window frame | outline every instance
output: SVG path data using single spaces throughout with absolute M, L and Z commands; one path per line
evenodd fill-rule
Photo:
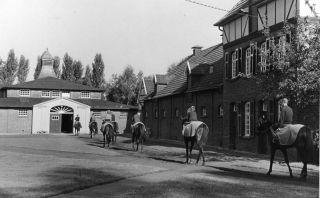
M 42 90 L 41 93 L 41 97 L 44 97 L 49 98 L 51 96 L 50 91 L 51 90 Z M 44 94 L 45 93 L 47 94 Z
M 19 109 L 18 112 L 18 117 L 28 117 L 28 110 L 26 109 Z
M 245 125 L 244 132 L 244 136 L 246 137 L 250 137 L 251 133 L 251 104 L 249 100 L 248 102 L 246 102 L 244 106 L 245 106 L 244 113 L 245 118 L 244 119 Z
M 51 97 L 56 97 L 54 98 L 59 97 L 60 97 L 60 91 L 54 90 L 52 90 L 51 95 Z M 54 95 L 57 93 L 58 93 L 58 95 Z
M 207 110 L 206 106 L 201 106 L 201 117 L 207 117 L 207 115 L 208 117 Z
M 251 46 L 247 48 L 246 51 L 245 56 L 246 54 L 245 58 L 246 56 L 245 63 L 245 72 L 246 76 L 249 76 L 253 74 L 253 45 L 249 45 Z
M 52 115 L 51 117 L 51 121 L 52 120 L 56 121 L 59 120 L 59 116 L 57 115 Z
M 223 107 L 220 103 L 220 105 L 218 105 L 218 115 L 219 117 L 223 117 L 224 112 L 223 111 Z
M 265 72 L 267 71 L 267 41 L 263 42 L 262 41 L 260 48 L 260 55 L 261 59 L 260 60 L 260 71 L 264 73 Z
M 81 91 L 80 97 L 86 99 L 91 98 L 91 92 L 89 91 Z
M 31 93 L 30 89 L 20 89 L 19 92 L 19 96 L 22 97 L 30 97 Z M 24 94 L 27 93 L 29 94 Z
M 175 111 L 175 117 L 178 118 L 180 117 L 180 112 L 178 108 L 176 108 Z
M 231 77 L 232 79 L 236 78 L 237 73 L 236 75 L 236 73 L 238 64 L 238 49 L 237 49 L 232 53 L 232 57 L 231 72 Z

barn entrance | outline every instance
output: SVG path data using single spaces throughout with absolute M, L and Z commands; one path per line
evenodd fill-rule
M 60 105 L 59 106 L 55 106 L 50 109 L 50 133 L 73 133 L 73 120 L 74 112 L 72 108 L 68 106 Z

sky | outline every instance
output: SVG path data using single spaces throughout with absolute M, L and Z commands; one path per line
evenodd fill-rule
M 58 56 L 62 59 L 66 51 L 74 60 L 80 60 L 84 66 L 92 64 L 96 53 L 101 53 L 105 66 L 105 74 L 106 80 L 110 80 L 112 74 L 120 74 L 127 65 L 131 65 L 137 74 L 141 69 L 145 76 L 155 74 L 164 74 L 170 64 L 177 62 L 192 53 L 191 47 L 197 45 L 203 46 L 204 49 L 222 42 L 221 33 L 213 24 L 226 14 L 226 12 L 191 3 L 184 0 L 65 0 L 0 0 L 0 59 L 6 60 L 10 49 L 14 49 L 16 56 L 24 55 L 30 62 L 30 70 L 27 80 L 33 80 L 33 75 L 37 60 L 37 56 L 41 55 L 47 48 L 53 56 Z M 238 0 L 194 0 L 197 2 L 228 10 L 236 4 Z

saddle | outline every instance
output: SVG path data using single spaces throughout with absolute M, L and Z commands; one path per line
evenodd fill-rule
M 278 128 L 275 132 L 275 135 L 276 137 L 274 141 L 275 143 L 279 143 L 281 145 L 292 145 L 295 141 L 299 132 L 299 130 L 305 125 L 297 124 L 290 124 L 282 128 Z
M 205 124 L 203 122 L 199 121 L 193 121 L 191 122 L 185 122 L 183 125 L 182 135 L 185 137 L 190 137 L 195 136 L 196 132 L 196 131 L 201 124 Z

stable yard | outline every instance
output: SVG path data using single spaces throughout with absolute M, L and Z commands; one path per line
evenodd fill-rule
M 319 174 L 317 166 L 309 166 L 309 177 L 307 181 L 302 181 L 298 177 L 301 165 L 293 162 L 294 179 L 290 179 L 285 165 L 277 162 L 274 166 L 273 176 L 267 177 L 268 162 L 266 159 L 243 155 L 228 154 L 212 150 L 206 152 L 208 161 L 206 166 L 184 165 L 184 149 L 177 145 L 149 141 L 143 153 L 131 151 L 131 145 L 128 138 L 120 137 L 118 142 L 109 149 L 101 147 L 101 136 L 97 136 L 92 139 L 85 135 L 78 137 L 67 135 L 19 135 L 15 136 L 0 136 L 0 197 L 110 197 L 114 196 L 119 197 L 279 197 L 319 197 Z

